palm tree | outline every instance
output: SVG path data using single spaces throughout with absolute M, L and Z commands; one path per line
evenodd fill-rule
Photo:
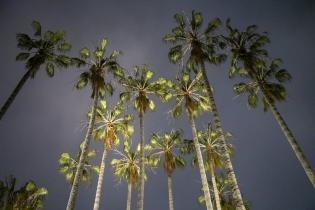
M 141 155 L 142 159 L 140 163 L 140 185 L 138 195 L 137 210 L 143 210 L 144 202 L 144 149 L 143 151 L 145 141 L 144 138 L 144 114 L 147 110 L 151 111 L 155 109 L 155 103 L 149 97 L 149 95 L 155 95 L 159 97 L 162 101 L 166 101 L 170 99 L 172 95 L 167 91 L 167 86 L 171 85 L 171 82 L 161 77 L 157 81 L 152 81 L 153 75 L 154 77 L 154 72 L 146 66 L 136 66 L 134 69 L 133 76 L 129 76 L 125 78 L 120 81 L 125 88 L 125 92 L 120 93 L 120 97 L 121 101 L 133 100 L 134 108 L 139 112 L 140 126 L 140 147 Z
M 116 60 L 117 56 L 119 55 L 119 51 L 115 50 L 111 53 L 109 57 L 105 57 L 105 53 L 108 41 L 105 39 L 101 39 L 99 45 L 94 52 L 94 59 L 90 58 L 90 50 L 86 48 L 81 49 L 80 54 L 85 64 L 89 65 L 88 71 L 81 73 L 80 78 L 76 84 L 76 89 L 83 89 L 89 82 L 92 90 L 91 98 L 93 98 L 93 104 L 91 108 L 87 132 L 84 141 L 77 169 L 67 205 L 67 210 L 73 210 L 78 190 L 79 182 L 82 170 L 86 156 L 92 134 L 94 126 L 96 109 L 98 104 L 99 98 L 104 98 L 106 93 L 113 94 L 113 88 L 111 83 L 106 82 L 104 77 L 111 73 L 115 76 L 119 78 L 123 76 L 123 72 Z
M 187 72 L 183 72 L 182 74 L 178 76 L 176 83 L 174 83 L 172 88 L 173 92 L 173 96 L 175 99 L 176 103 L 174 107 L 171 112 L 173 117 L 177 118 L 182 114 L 182 105 L 186 111 L 192 130 L 193 139 L 194 145 L 196 152 L 203 190 L 206 200 L 207 210 L 213 210 L 211 198 L 206 175 L 204 163 L 200 147 L 198 140 L 196 127 L 195 123 L 195 119 L 197 115 L 201 112 L 209 110 L 209 104 L 208 99 L 206 95 L 206 89 L 204 88 L 204 84 L 199 81 L 202 76 L 202 72 L 198 72 L 195 78 L 192 79 L 191 75 Z
M 78 163 L 78 161 L 82 152 L 83 143 L 81 143 L 79 152 L 76 156 L 75 158 L 72 158 L 69 153 L 62 153 L 59 158 L 58 163 L 59 161 L 59 167 L 58 171 L 65 176 L 66 179 L 72 187 L 73 184 L 75 173 L 77 169 Z M 91 178 L 91 175 L 94 171 L 94 173 L 99 174 L 100 168 L 99 170 L 99 166 L 89 164 L 89 161 L 96 156 L 96 150 L 92 149 L 91 149 L 87 151 L 87 156 L 85 160 L 81 174 L 81 180 L 79 181 L 85 182 L 89 182 Z
M 101 194 L 104 175 L 106 158 L 109 150 L 111 150 L 114 146 L 119 144 L 119 140 L 118 135 L 120 135 L 127 139 L 131 136 L 134 130 L 131 124 L 133 120 L 132 115 L 128 115 L 122 116 L 122 108 L 121 104 L 117 104 L 112 110 L 108 110 L 106 104 L 106 100 L 101 100 L 99 108 L 98 106 L 95 122 L 95 139 L 99 139 L 99 140 L 103 141 L 103 146 L 104 146 L 102 158 L 100 167 L 100 171 L 98 180 L 97 187 L 94 204 L 94 210 L 98 210 L 99 209 Z
M 237 210 L 245 210 L 243 202 L 233 167 L 224 136 L 224 133 L 221 124 L 221 122 L 215 101 L 213 92 L 206 73 L 205 62 L 208 62 L 214 64 L 218 64 L 222 62 L 226 59 L 226 55 L 224 54 L 217 53 L 218 49 L 224 47 L 224 42 L 221 41 L 220 37 L 214 34 L 215 30 L 221 25 L 220 19 L 216 18 L 210 21 L 203 33 L 200 31 L 203 20 L 202 16 L 200 12 L 192 11 L 191 19 L 186 20 L 184 14 L 177 13 L 174 17 L 178 25 L 171 30 L 173 31 L 164 37 L 164 41 L 170 42 L 177 45 L 169 50 L 169 58 L 171 62 L 175 63 L 181 60 L 188 53 L 187 63 L 187 67 L 191 69 L 196 69 L 201 68 L 202 75 L 209 100 L 211 112 L 213 117 L 216 130 L 219 132 L 222 149 L 222 154 L 227 172 L 229 178 L 233 184 L 233 197 L 237 205 Z
M 279 66 L 281 63 L 281 59 L 273 59 L 269 64 L 268 54 L 267 50 L 261 48 L 270 41 L 266 35 L 257 33 L 257 26 L 248 26 L 245 31 L 241 32 L 231 27 L 229 21 L 227 21 L 227 28 L 229 32 L 229 37 L 224 37 L 231 49 L 232 53 L 232 61 L 230 67 L 231 76 L 239 75 L 246 78 L 246 82 L 244 82 L 234 85 L 234 89 L 237 94 L 248 93 L 248 104 L 252 107 L 256 107 L 260 97 L 266 112 L 269 107 L 271 111 L 276 119 L 300 163 L 314 188 L 315 188 L 315 175 L 302 150 L 295 138 L 292 132 L 279 112 L 275 104 L 277 102 L 285 101 L 287 96 L 283 83 L 291 79 L 291 75 L 284 69 L 279 70 Z
M 231 185 L 230 181 L 227 179 L 226 175 L 222 174 L 217 175 L 216 178 L 216 187 L 218 190 L 218 192 L 220 200 L 221 209 L 224 210 L 236 210 L 236 206 L 234 204 L 232 196 Z M 203 194 L 198 197 L 198 202 L 202 205 L 205 201 Z M 244 203 L 246 210 L 249 210 L 250 208 L 250 202 L 249 202 L 246 200 L 244 200 Z M 212 182 L 209 182 L 210 188 L 214 190 L 214 186 Z
M 182 146 L 181 134 L 180 130 L 173 130 L 169 133 L 166 133 L 162 136 L 156 133 L 152 135 L 150 144 L 152 147 L 152 156 L 158 156 L 159 158 L 164 157 L 163 161 L 163 165 L 164 171 L 165 172 L 167 176 L 168 186 L 169 206 L 169 210 L 174 210 L 174 204 L 172 188 L 172 174 L 176 167 L 184 167 L 185 165 L 185 161 L 181 155 L 176 154 L 176 151 L 179 151 Z
M 24 51 L 16 55 L 16 60 L 21 61 L 26 61 L 26 72 L 21 79 L 11 94 L 2 107 L 0 111 L 0 120 L 1 120 L 19 92 L 29 78 L 33 79 L 42 66 L 46 64 L 46 71 L 49 77 L 53 77 L 55 72 L 55 66 L 60 67 L 67 67 L 70 65 L 75 63 L 79 65 L 81 64 L 78 59 L 71 58 L 63 54 L 71 49 L 71 45 L 65 41 L 65 33 L 62 31 L 54 31 L 56 32 L 48 31 L 42 34 L 41 24 L 37 21 L 33 21 L 32 25 L 35 31 L 34 38 L 32 38 L 28 35 L 23 33 L 17 33 L 16 38 L 18 43 L 17 46 Z
M 124 143 L 124 147 L 123 152 L 116 150 L 116 154 L 120 155 L 120 159 L 113 159 L 111 163 L 111 164 L 114 168 L 114 174 L 117 178 L 122 179 L 122 178 L 126 180 L 128 184 L 128 192 L 126 210 L 130 210 L 131 208 L 131 198 L 132 188 L 139 182 L 140 178 L 140 164 L 142 157 L 142 155 L 140 151 L 140 144 L 134 152 L 131 148 L 130 145 L 126 140 Z M 158 163 L 159 159 L 155 158 L 151 156 L 147 156 L 144 160 L 145 166 L 151 167 L 155 167 Z M 150 146 L 146 145 L 148 146 L 144 146 L 144 150 L 147 151 L 151 149 Z
M 10 176 L 5 182 L 1 181 L 0 182 L 0 208 L 4 210 L 15 210 L 20 209 L 35 210 L 43 208 L 44 205 L 43 202 L 49 191 L 45 188 L 38 188 L 34 181 L 30 181 L 28 182 L 22 187 L 18 190 L 15 190 L 16 180 L 15 176 Z
M 224 163 L 222 159 L 221 151 L 221 147 L 219 138 L 219 134 L 213 127 L 209 122 L 205 131 L 198 131 L 197 134 L 200 146 L 202 152 L 205 156 L 205 162 L 206 162 L 205 166 L 206 170 L 210 171 L 211 178 L 211 182 L 214 194 L 214 198 L 216 205 L 216 210 L 222 210 L 220 198 L 219 193 L 216 182 L 216 175 L 215 170 L 219 168 L 224 168 Z M 193 142 L 192 140 L 185 140 L 185 153 L 192 153 Z M 225 131 L 225 139 L 231 138 L 231 133 Z M 193 159 L 193 165 L 197 165 L 197 160 L 195 156 Z M 232 146 L 228 144 L 229 152 L 230 154 L 232 150 Z

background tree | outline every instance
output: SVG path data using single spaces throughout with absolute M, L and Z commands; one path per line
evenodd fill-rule
M 216 176 L 216 188 L 218 189 L 222 210 L 236 210 L 236 207 L 233 201 L 231 187 L 231 183 L 223 173 L 222 173 Z M 198 202 L 201 204 L 204 204 L 205 202 L 204 196 L 202 195 L 201 194 L 198 198 Z M 244 203 L 246 210 L 249 210 L 251 205 L 250 206 L 250 202 L 246 200 L 244 200 Z M 214 189 L 214 186 L 212 182 L 209 182 L 210 188 L 213 192 Z M 213 196 L 212 198 L 213 202 L 215 199 Z
M 95 135 L 95 139 L 101 140 L 103 144 L 103 153 L 101 161 L 100 170 L 95 198 L 94 205 L 94 210 L 98 210 L 99 208 L 103 182 L 105 167 L 106 160 L 108 152 L 115 146 L 119 144 L 119 140 L 118 135 L 122 136 L 125 139 L 127 139 L 133 134 L 134 130 L 133 126 L 131 124 L 133 120 L 132 115 L 126 115 L 122 116 L 122 109 L 123 109 L 122 105 L 118 103 L 112 110 L 107 109 L 106 102 L 105 100 L 100 101 L 100 105 L 97 110 L 95 122 L 95 130 L 94 128 Z
M 46 71 L 49 77 L 53 77 L 55 73 L 55 66 L 62 68 L 67 67 L 72 64 L 82 64 L 77 59 L 68 57 L 64 54 L 71 49 L 71 45 L 65 41 L 65 33 L 62 31 L 50 31 L 42 32 L 41 24 L 37 21 L 33 21 L 32 26 L 34 29 L 35 33 L 33 38 L 26 34 L 22 33 L 17 33 L 16 38 L 18 43 L 17 47 L 24 51 L 20 53 L 16 56 L 16 61 L 26 61 L 25 68 L 26 66 L 26 72 L 21 79 L 11 94 L 2 107 L 0 111 L 0 120 L 1 120 L 19 92 L 29 78 L 33 79 L 42 66 L 45 65 Z
M 83 143 L 82 142 L 80 146 L 80 150 L 78 153 L 75 158 L 72 158 L 69 153 L 62 153 L 59 158 L 58 163 L 59 161 L 59 167 L 58 171 L 65 176 L 66 179 L 70 184 L 72 186 L 74 179 L 75 173 L 77 169 L 79 159 L 82 152 Z M 81 182 L 90 182 L 91 178 L 91 176 L 93 172 L 97 174 L 99 173 L 99 166 L 95 165 L 89 164 L 90 160 L 96 156 L 96 150 L 92 149 L 88 149 L 87 156 L 84 163 L 81 176 Z
M 177 46 L 171 48 L 168 55 L 171 62 L 175 63 L 181 60 L 183 62 L 182 58 L 187 55 L 187 67 L 190 69 L 201 69 L 203 79 L 209 100 L 210 107 L 216 129 L 220 134 L 220 141 L 221 141 L 223 157 L 228 176 L 233 184 L 233 197 L 236 202 L 238 210 L 245 210 L 245 209 L 231 160 L 228 151 L 219 115 L 211 86 L 208 79 L 205 67 L 205 62 L 208 62 L 212 64 L 218 64 L 222 62 L 226 59 L 226 54 L 218 53 L 218 49 L 224 47 L 225 43 L 221 41 L 220 37 L 215 34 L 215 30 L 222 24 L 219 18 L 215 18 L 209 22 L 206 28 L 203 32 L 200 31 L 202 26 L 203 21 L 202 14 L 193 10 L 190 19 L 185 17 L 184 14 L 177 13 L 174 17 L 176 21 L 177 26 L 171 30 L 173 31 L 164 37 L 164 41 L 170 42 Z
M 302 150 L 295 138 L 292 132 L 279 112 L 275 104 L 277 102 L 285 101 L 287 96 L 286 90 L 283 84 L 287 81 L 291 79 L 291 75 L 284 69 L 278 69 L 281 63 L 281 59 L 273 59 L 268 65 L 268 51 L 262 48 L 270 41 L 266 34 L 259 34 L 255 25 L 248 26 L 245 30 L 241 32 L 237 29 L 232 28 L 229 19 L 226 24 L 229 34 L 225 39 L 231 49 L 232 55 L 232 61 L 230 65 L 230 76 L 232 79 L 235 75 L 239 75 L 247 81 L 234 85 L 234 90 L 237 94 L 248 93 L 248 103 L 251 107 L 255 107 L 260 99 L 264 105 L 265 112 L 269 107 L 282 130 L 295 154 L 314 188 L 315 188 L 315 175 Z
M 109 57 L 105 56 L 106 47 L 108 42 L 107 39 L 101 39 L 99 46 L 95 48 L 94 55 L 94 59 L 90 58 L 91 54 L 89 49 L 85 47 L 80 52 L 81 59 L 80 60 L 89 66 L 89 69 L 80 74 L 80 78 L 76 84 L 76 89 L 81 89 L 85 87 L 89 83 L 92 90 L 91 98 L 93 98 L 93 104 L 91 108 L 87 132 L 84 141 L 80 158 L 78 164 L 77 171 L 76 171 L 67 206 L 67 210 L 73 210 L 74 208 L 76 198 L 82 169 L 83 167 L 92 134 L 94 126 L 96 109 L 98 104 L 99 98 L 104 98 L 106 93 L 113 94 L 113 88 L 110 82 L 105 82 L 105 77 L 108 77 L 110 73 L 119 78 L 123 77 L 123 72 L 116 60 L 118 55 L 120 54 L 118 50 L 113 50 Z
M 120 179 L 124 179 L 127 181 L 128 185 L 128 192 L 126 209 L 129 210 L 131 209 L 131 198 L 132 188 L 139 182 L 140 178 L 140 163 L 142 158 L 141 149 L 139 143 L 136 150 L 132 150 L 128 141 L 124 141 L 124 147 L 123 152 L 116 150 L 115 150 L 117 155 L 118 154 L 120 158 L 118 159 L 113 159 L 111 163 L 114 169 L 114 176 Z M 144 160 L 145 166 L 149 167 L 156 167 L 158 163 L 159 159 L 151 156 L 146 156 Z M 144 148 L 145 153 L 148 153 L 151 149 L 150 145 L 145 145 Z M 146 180 L 146 176 L 145 174 L 145 178 Z
M 197 131 L 197 134 L 201 150 L 204 155 L 205 159 L 205 165 L 206 171 L 210 171 L 211 178 L 211 182 L 214 195 L 214 200 L 216 204 L 216 210 L 222 210 L 220 198 L 219 193 L 216 182 L 216 175 L 215 171 L 218 169 L 224 169 L 224 163 L 222 159 L 221 150 L 221 146 L 219 136 L 220 135 L 213 127 L 209 122 L 206 128 L 204 131 Z M 185 142 L 184 153 L 189 153 L 193 152 L 193 140 L 186 140 Z M 225 131 L 225 139 L 231 138 L 231 133 Z M 192 162 L 194 166 L 197 165 L 197 159 L 198 158 L 194 157 Z M 229 153 L 233 152 L 232 151 L 232 146 L 228 143 Z
M 192 133 L 194 145 L 196 152 L 203 190 L 206 200 L 207 210 L 213 210 L 211 198 L 206 175 L 204 163 L 197 135 L 197 131 L 195 123 L 195 119 L 199 113 L 209 110 L 209 104 L 207 96 L 205 91 L 204 84 L 200 82 L 202 74 L 201 72 L 197 73 L 196 77 L 192 78 L 188 72 L 184 72 L 178 76 L 176 82 L 174 83 L 172 88 L 173 92 L 173 96 L 175 99 L 175 105 L 171 112 L 174 118 L 178 118 L 182 112 L 182 108 L 185 109 L 192 129 Z
M 15 190 L 16 181 L 15 177 L 11 175 L 5 182 L 1 181 L 0 182 L 0 205 L 1 209 L 6 210 L 27 210 L 35 210 L 40 209 L 44 207 L 44 203 L 43 202 L 49 191 L 45 188 L 38 188 L 34 181 L 28 181 L 24 186 L 17 190 Z
M 164 171 L 167 176 L 168 186 L 169 206 L 169 210 L 174 210 L 174 203 L 172 185 L 172 174 L 176 167 L 184 167 L 185 165 L 185 161 L 183 157 L 181 156 L 179 152 L 182 146 L 181 131 L 179 130 L 172 130 L 172 131 L 168 133 L 164 133 L 161 137 L 159 134 L 155 133 L 152 135 L 150 144 L 152 147 L 152 156 L 156 156 L 160 158 L 164 157 L 163 158 L 163 165 Z
M 125 101 L 132 100 L 135 108 L 139 112 L 140 128 L 140 148 L 142 159 L 140 163 L 140 184 L 138 194 L 137 210 L 143 210 L 144 202 L 144 150 L 143 150 L 145 142 L 144 137 L 144 114 L 147 110 L 151 111 L 155 109 L 155 105 L 154 101 L 149 98 L 149 95 L 155 95 L 159 97 L 163 102 L 169 100 L 171 97 L 167 87 L 171 85 L 171 82 L 161 77 L 155 81 L 151 81 L 154 75 L 154 72 L 146 66 L 136 66 L 133 71 L 133 75 L 123 79 L 120 81 L 125 88 L 125 91 L 120 94 L 120 100 L 124 102 Z

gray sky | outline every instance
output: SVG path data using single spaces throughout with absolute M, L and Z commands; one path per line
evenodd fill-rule
M 294 78 L 287 86 L 289 97 L 287 103 L 279 104 L 278 107 L 297 139 L 312 167 L 315 168 L 315 149 L 314 138 L 315 110 L 314 112 L 315 98 L 312 87 L 315 77 L 315 55 L 313 51 L 315 44 L 315 5 L 314 1 L 271 1 L 246 0 L 232 1 L 223 0 L 177 1 L 173 0 L 95 1 L 30 0 L 26 1 L 0 0 L 1 47 L 0 54 L 1 71 L 0 84 L 0 104 L 2 105 L 25 71 L 23 62 L 15 62 L 15 56 L 19 51 L 16 46 L 15 36 L 17 32 L 31 32 L 30 22 L 35 19 L 40 21 L 45 29 L 64 29 L 67 33 L 67 38 L 73 45 L 72 55 L 77 55 L 78 50 L 84 46 L 93 47 L 102 36 L 110 39 L 109 48 L 123 50 L 123 55 L 119 60 L 122 66 L 128 69 L 137 64 L 149 64 L 158 75 L 173 77 L 177 71 L 177 67 L 168 62 L 167 55 L 169 46 L 161 41 L 162 36 L 174 26 L 173 16 L 176 12 L 184 10 L 188 15 L 192 9 L 202 11 L 205 21 L 218 16 L 224 20 L 230 16 L 233 24 L 242 27 L 251 24 L 258 24 L 260 29 L 270 33 L 271 43 L 268 48 L 272 57 L 281 57 L 284 62 L 283 67 L 288 69 Z M 64 177 L 57 172 L 59 154 L 65 151 L 75 154 L 86 131 L 80 128 L 90 104 L 89 89 L 77 91 L 72 87 L 80 72 L 74 68 L 57 73 L 53 79 L 49 79 L 43 70 L 37 75 L 35 80 L 29 80 L 0 123 L 0 178 L 13 173 L 21 184 L 32 178 L 41 186 L 47 187 L 50 193 L 46 201 L 45 210 L 65 209 L 70 188 L 65 181 Z M 215 88 L 215 96 L 225 130 L 233 132 L 234 136 L 233 141 L 236 150 L 232 160 L 242 193 L 252 204 L 252 210 L 315 210 L 315 194 L 303 171 L 271 113 L 265 113 L 260 109 L 250 109 L 246 104 L 246 99 L 242 97 L 235 97 L 231 87 L 234 82 L 227 78 L 227 64 L 216 67 L 208 66 L 209 79 Z M 175 208 L 181 210 L 206 209 L 195 202 L 200 190 L 200 177 L 197 169 L 188 169 L 175 171 L 174 178 Z M 145 188 L 145 209 L 153 210 L 167 209 L 167 186 L 166 177 L 160 169 L 150 176 Z M 156 111 L 145 115 L 146 141 L 153 131 L 181 127 L 185 130 L 185 137 L 191 137 L 191 132 L 185 118 L 179 121 L 172 120 L 166 113 L 170 108 L 170 104 L 158 106 Z M 107 167 L 102 198 L 101 209 L 124 209 L 127 195 L 125 183 L 118 183 L 113 180 L 111 169 Z M 81 185 L 76 209 L 81 210 L 92 209 L 96 184 L 96 176 L 90 185 Z M 210 116 L 206 115 L 198 119 L 198 127 L 203 128 Z M 101 152 L 101 144 L 93 142 L 92 147 Z M 138 139 L 138 119 L 136 118 L 136 131 L 133 139 Z M 133 204 L 135 206 L 136 193 L 134 193 Z M 95 162 L 100 162 L 98 157 Z

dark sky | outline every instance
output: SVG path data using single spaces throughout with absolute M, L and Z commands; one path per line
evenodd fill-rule
M 0 51 L 1 74 L 0 81 L 0 104 L 2 105 L 25 71 L 23 62 L 15 62 L 15 57 L 18 52 L 14 35 L 18 32 L 31 33 L 30 22 L 35 19 L 39 20 L 45 29 L 64 29 L 67 33 L 67 38 L 73 45 L 72 55 L 77 55 L 78 50 L 84 46 L 93 47 L 102 36 L 110 39 L 109 47 L 122 50 L 123 54 L 119 60 L 122 66 L 128 69 L 137 64 L 149 64 L 158 75 L 174 77 L 177 67 L 168 63 L 167 54 L 169 46 L 161 41 L 162 36 L 174 26 L 173 16 L 176 12 L 184 10 L 188 15 L 192 9 L 202 11 L 205 21 L 218 16 L 222 19 L 231 18 L 233 24 L 242 27 L 251 24 L 258 24 L 261 30 L 270 32 L 271 42 L 268 48 L 272 57 L 281 57 L 284 62 L 283 67 L 288 69 L 294 78 L 287 86 L 289 97 L 287 103 L 279 104 L 279 109 L 298 140 L 313 169 L 315 168 L 315 134 L 314 130 L 315 118 L 315 98 L 313 85 L 315 78 L 315 55 L 313 51 L 315 46 L 315 1 L 290 0 L 275 1 L 243 0 L 236 1 L 218 0 L 182 1 L 168 0 L 153 1 L 147 0 L 117 1 L 33 0 L 24 1 L 8 0 L 0 0 L 0 24 L 1 28 Z M 65 208 L 70 188 L 63 177 L 57 171 L 59 153 L 66 151 L 75 154 L 86 130 L 80 128 L 90 104 L 89 89 L 77 91 L 72 87 L 80 72 L 74 68 L 57 73 L 53 79 L 49 79 L 44 71 L 40 72 L 34 80 L 28 81 L 0 124 L 0 179 L 13 173 L 21 184 L 32 178 L 41 186 L 47 187 L 49 191 L 45 206 L 46 210 L 57 210 Z M 245 98 L 235 96 L 231 89 L 233 82 L 227 78 L 227 64 L 216 67 L 207 65 L 209 78 L 215 89 L 215 96 L 225 130 L 230 131 L 234 134 L 233 143 L 236 149 L 232 160 L 242 193 L 252 204 L 252 210 L 315 210 L 315 193 L 274 118 L 269 112 L 265 113 L 260 109 L 253 110 L 247 106 Z M 182 210 L 206 209 L 195 202 L 200 189 L 200 177 L 197 169 L 188 168 L 176 171 L 174 177 L 175 209 Z M 145 115 L 146 141 L 153 131 L 167 131 L 171 128 L 179 127 L 185 130 L 185 137 L 190 137 L 191 133 L 185 117 L 179 121 L 172 120 L 167 114 L 171 104 L 158 106 L 156 111 Z M 145 209 L 150 210 L 167 209 L 167 186 L 166 177 L 161 169 L 150 175 L 145 190 Z M 112 175 L 112 170 L 107 167 L 101 206 L 101 209 L 124 210 L 126 201 L 126 184 L 114 182 Z M 90 185 L 81 185 L 76 209 L 81 210 L 92 209 L 96 184 L 96 176 Z M 198 127 L 203 128 L 210 116 L 205 115 L 198 122 Z M 101 152 L 101 144 L 93 142 L 91 146 Z M 138 121 L 136 117 L 136 130 L 133 140 L 138 139 Z M 133 195 L 133 206 L 135 207 L 136 194 Z

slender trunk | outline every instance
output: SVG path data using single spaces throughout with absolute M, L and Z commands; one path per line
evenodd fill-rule
M 210 169 L 211 177 L 213 188 L 214 194 L 216 205 L 216 210 L 220 210 L 222 209 L 221 207 L 221 203 L 219 193 L 217 186 L 215 174 L 214 169 L 213 163 L 210 164 Z
M 24 85 L 26 81 L 30 78 L 31 72 L 29 71 L 27 71 L 23 76 L 16 87 L 15 88 L 9 97 L 6 101 L 4 105 L 2 107 L 0 111 L 0 121 L 12 103 L 17 95 Z
M 193 118 L 188 112 L 188 109 L 187 111 L 192 129 L 193 139 L 194 144 L 198 161 L 198 165 L 199 167 L 202 185 L 202 187 L 204 194 L 207 210 L 213 210 L 213 208 L 210 193 L 207 178 L 204 165 L 203 159 L 199 143 L 197 135 L 197 132 L 194 119 Z
M 167 175 L 168 187 L 169 204 L 169 210 L 174 210 L 174 202 L 173 198 L 172 185 L 172 179 L 171 175 Z
M 132 189 L 132 184 L 130 183 L 128 183 L 128 192 L 127 201 L 127 205 L 126 210 L 131 210 L 131 197 L 132 199 L 131 195 Z
M 295 154 L 303 168 L 307 176 L 313 187 L 314 189 L 315 187 L 315 176 L 302 150 L 299 145 L 290 129 L 288 127 L 285 121 L 282 117 L 280 113 L 278 111 L 274 103 L 271 102 L 268 96 L 268 93 L 263 89 L 261 85 L 260 84 L 260 89 L 261 89 L 267 102 L 270 106 L 272 112 L 278 123 L 281 128 L 282 131 L 286 137 Z
M 103 180 L 104 176 L 105 166 L 107 155 L 107 149 L 104 147 L 101 163 L 100 167 L 100 171 L 98 179 L 97 188 L 95 196 L 95 198 L 93 210 L 98 210 L 100 205 L 100 201 L 102 190 Z
M 228 177 L 231 183 L 232 191 L 232 196 L 236 206 L 236 210 L 246 210 L 244 204 L 242 197 L 234 171 L 230 156 L 228 152 L 226 142 L 221 123 L 221 121 L 215 102 L 213 92 L 210 85 L 206 72 L 204 63 L 202 61 L 201 66 L 202 72 L 204 83 L 205 83 L 209 99 L 211 111 L 213 118 L 215 126 L 215 129 L 219 132 L 220 138 L 219 138 L 222 145 L 222 157 L 225 164 L 225 169 L 226 167 Z
M 138 186 L 137 207 L 137 210 L 143 210 L 144 206 L 144 167 L 144 121 L 143 116 L 144 118 L 144 112 L 142 107 L 140 110 L 139 116 L 140 122 L 140 151 L 141 155 L 140 164 L 140 186 Z
M 82 150 L 77 168 L 74 179 L 69 198 L 67 205 L 66 210 L 73 210 L 74 208 L 75 202 L 77 195 L 78 191 L 79 183 L 81 179 L 81 175 L 84 163 L 92 134 L 95 120 L 95 114 L 98 102 L 98 89 L 94 95 L 93 104 L 91 112 L 91 116 L 89 120 L 88 128 L 82 149 Z

